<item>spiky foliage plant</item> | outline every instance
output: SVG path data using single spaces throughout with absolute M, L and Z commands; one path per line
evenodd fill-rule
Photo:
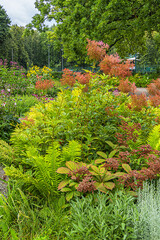
M 160 180 L 158 180 L 157 183 L 153 182 L 149 183 L 150 182 L 145 182 L 143 185 L 143 189 L 139 189 L 137 207 L 138 214 L 135 214 L 134 219 L 134 227 L 137 238 L 137 239 L 142 240 L 159 240 L 160 232 L 160 200 L 159 202 L 160 196 Z

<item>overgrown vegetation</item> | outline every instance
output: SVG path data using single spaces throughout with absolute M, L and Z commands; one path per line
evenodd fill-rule
M 0 199 L 0 235 L 3 240 L 14 239 L 80 239 L 137 239 L 137 235 L 146 237 L 141 239 L 147 240 L 150 233 L 154 232 L 153 236 L 158 240 L 159 230 L 153 230 L 153 225 L 148 223 L 146 231 L 146 222 L 148 218 L 141 204 L 144 199 L 156 204 L 157 198 L 153 197 L 152 190 L 158 195 L 158 182 L 155 189 L 151 183 L 148 195 L 152 194 L 151 198 L 145 195 L 145 186 L 143 191 L 143 183 L 150 184 L 150 180 L 158 181 L 160 170 L 159 135 L 160 113 L 158 102 L 144 95 L 136 96 L 136 83 L 131 83 L 127 77 L 131 75 L 130 64 L 122 62 L 118 56 L 114 55 L 109 58 L 105 55 L 103 50 L 109 46 L 105 44 L 90 41 L 88 50 L 93 60 L 102 62 L 104 73 L 98 73 L 87 71 L 79 73 L 64 69 L 60 82 L 53 76 L 50 68 L 45 67 L 41 69 L 35 66 L 24 74 L 23 69 L 19 69 L 16 64 L 10 65 L 2 61 L 0 67 L 1 89 L 1 97 L 0 101 L 2 121 L 0 121 L 0 161 L 4 168 L 5 173 L 9 178 L 7 199 L 2 193 Z M 159 78 L 150 85 L 149 89 L 155 89 L 158 99 L 159 83 Z M 157 205 L 151 204 L 155 206 L 154 214 L 159 211 Z M 12 119 L 8 122 L 10 113 Z M 141 218 L 143 212 L 146 218 Z

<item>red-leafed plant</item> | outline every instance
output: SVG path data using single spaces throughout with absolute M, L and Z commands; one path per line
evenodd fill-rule
M 110 76 L 119 76 L 120 78 L 124 78 L 132 75 L 131 69 L 132 69 L 134 65 L 127 60 L 126 62 L 122 62 L 122 61 L 118 55 L 119 54 L 114 54 L 116 55 L 105 55 L 104 59 L 101 61 L 99 65 L 101 70 L 106 74 Z
M 88 39 L 87 38 L 88 43 L 86 49 L 87 47 L 87 54 L 91 60 L 98 62 L 99 62 L 105 57 L 106 53 L 106 48 L 107 50 L 109 49 L 109 45 L 104 43 L 101 41 L 98 42 L 94 40 L 93 41 Z
M 47 90 L 53 87 L 54 85 L 54 84 L 53 80 L 38 80 L 35 85 L 35 88 L 38 90 Z
M 160 95 L 160 78 L 159 78 L 155 80 L 153 80 L 153 82 L 148 85 L 147 88 L 148 91 L 150 95 Z
M 92 192 L 99 190 L 106 193 L 109 191 L 107 190 L 111 190 L 115 187 L 115 183 L 112 180 L 117 178 L 123 174 L 124 173 L 118 172 L 114 173 L 105 169 L 103 166 L 97 166 L 92 164 L 88 164 L 88 165 L 82 162 L 77 163 L 69 161 L 70 162 L 66 162 L 66 167 L 62 167 L 57 170 L 57 172 L 62 174 L 66 174 L 68 177 L 59 184 L 58 189 L 62 191 L 62 192 L 66 192 L 66 198 L 68 201 L 75 196 L 79 196 L 85 193 L 89 193 Z
M 131 95 L 131 105 L 130 105 L 133 110 L 137 111 L 141 111 L 143 107 L 144 108 L 149 106 L 148 105 L 146 94 L 143 94 L 139 95 Z
M 160 152 L 156 150 L 153 150 L 151 146 L 149 145 L 142 145 L 136 149 L 134 149 L 130 151 L 119 152 L 118 156 L 117 157 L 109 158 L 104 153 L 100 152 L 98 154 L 102 157 L 104 158 L 100 159 L 97 159 L 94 163 L 99 164 L 107 170 L 114 172 L 117 171 L 121 171 L 122 173 L 123 169 L 128 173 L 121 174 L 118 179 L 119 183 L 124 185 L 125 188 L 136 191 L 137 189 L 138 188 L 143 186 L 143 181 L 154 179 L 160 174 Z
M 122 146 L 130 147 L 129 146 L 129 145 L 132 141 L 132 143 L 137 141 L 138 138 L 140 134 L 141 128 L 141 124 L 139 123 L 131 123 L 130 121 L 130 123 L 123 121 L 121 121 L 121 125 L 119 127 L 119 132 L 117 132 L 115 136 L 116 136 L 118 143 Z
M 155 94 L 157 95 L 153 96 L 151 96 L 149 97 L 150 105 L 156 107 L 158 107 L 160 104 L 160 95 Z
M 128 78 L 125 80 L 120 80 L 120 83 L 118 87 L 119 90 L 124 93 L 135 93 L 137 89 L 135 85 L 135 83 L 131 83 L 128 79 Z
M 73 87 L 76 82 L 75 76 L 74 72 L 70 70 L 65 68 L 66 69 L 63 69 L 62 79 L 61 77 L 60 81 L 62 85 L 68 85 L 72 87 Z

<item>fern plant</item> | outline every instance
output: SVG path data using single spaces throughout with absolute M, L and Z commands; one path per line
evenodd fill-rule
M 64 179 L 61 174 L 58 174 L 57 171 L 58 168 L 63 166 L 67 160 L 71 160 L 78 161 L 81 154 L 81 148 L 80 144 L 72 140 L 69 144 L 61 149 L 59 142 L 54 142 L 48 149 L 45 155 L 41 155 L 37 149 L 33 146 L 28 148 L 26 152 L 26 156 L 21 159 L 21 165 L 17 168 L 12 165 L 5 168 L 5 172 L 7 176 L 11 179 L 17 180 L 19 182 L 23 185 L 22 189 L 33 194 L 41 196 L 45 199 L 49 199 L 58 194 L 58 186 L 60 182 Z
M 158 125 L 154 126 L 154 127 L 150 133 L 148 139 L 148 144 L 150 144 L 150 145 L 153 149 L 160 150 L 160 125 Z
M 2 140 L 0 140 L 0 163 L 4 164 L 5 165 L 9 165 L 13 162 L 14 158 L 14 151 L 13 149 L 9 144 Z

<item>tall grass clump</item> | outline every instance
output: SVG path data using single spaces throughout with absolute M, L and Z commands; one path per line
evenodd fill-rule
M 159 240 L 160 238 L 160 180 L 156 181 L 158 182 L 154 182 L 148 183 L 150 182 L 144 182 L 143 187 L 143 189 L 139 189 L 138 197 L 137 202 L 138 218 L 135 217 L 134 221 L 135 231 L 137 238 L 137 239 L 142 240 L 140 239 L 147 240 Z

